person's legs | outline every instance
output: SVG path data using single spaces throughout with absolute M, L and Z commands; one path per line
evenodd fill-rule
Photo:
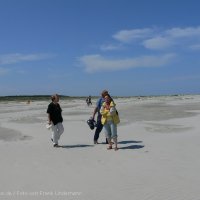
M 111 134 L 112 134 L 111 129 L 110 122 L 106 122 L 108 123 L 104 124 L 104 127 L 105 135 L 107 139 L 109 145 L 108 149 L 112 149 L 112 147 Z
M 100 120 L 98 124 L 98 121 L 97 124 L 94 136 L 94 143 L 98 144 L 97 143 L 99 138 L 99 135 L 103 128 L 103 125 L 102 125 Z M 106 137 L 106 144 L 108 144 L 108 141 Z
M 52 125 L 52 137 L 53 143 L 54 145 L 58 144 L 58 132 L 57 125 Z
M 94 143 L 98 141 L 99 135 L 102 130 L 103 126 L 100 120 L 98 120 L 97 123 L 95 132 L 94 137 Z
M 58 140 L 59 140 L 61 135 L 64 131 L 64 127 L 63 127 L 62 123 L 59 123 L 55 125 L 52 125 L 52 139 L 54 146 L 57 146 L 58 144 Z
M 101 115 L 98 115 L 97 118 L 97 123 L 95 132 L 94 137 L 94 143 L 97 143 L 99 136 L 99 135 L 103 128 L 103 126 L 101 122 Z M 106 144 L 108 144 L 107 137 L 106 139 Z
M 58 123 L 57 125 L 58 133 L 58 139 L 59 141 L 60 137 L 64 131 L 64 128 L 62 123 Z
M 115 145 L 115 150 L 118 150 L 117 143 L 117 125 L 112 122 L 111 123 L 110 125 L 111 129 L 111 138 L 112 138 Z

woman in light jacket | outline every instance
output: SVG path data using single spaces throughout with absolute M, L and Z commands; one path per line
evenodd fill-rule
M 104 97 L 105 101 L 102 106 L 100 112 L 102 116 L 101 121 L 104 127 L 106 137 L 108 141 L 109 145 L 107 149 L 112 149 L 112 144 L 113 144 L 111 140 L 113 140 L 113 141 L 115 145 L 115 150 L 118 150 L 117 143 L 117 125 L 120 121 L 119 118 L 117 110 L 116 112 L 115 104 L 112 100 L 112 98 L 108 95 Z

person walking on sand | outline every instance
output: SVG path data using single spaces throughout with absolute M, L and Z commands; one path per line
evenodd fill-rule
M 92 105 L 91 98 L 91 96 L 90 96 L 86 98 L 86 102 L 88 106 Z
M 57 94 L 55 94 L 51 96 L 51 98 L 52 102 L 48 105 L 47 111 L 48 115 L 48 123 L 52 125 L 52 135 L 51 139 L 54 147 L 58 147 L 58 141 L 60 138 L 60 137 L 64 131 L 64 128 L 62 123 L 63 121 L 62 114 L 62 110 L 58 102 L 59 102 L 59 95 Z
M 99 135 L 103 128 L 103 126 L 101 122 L 101 116 L 102 118 L 100 111 L 101 107 L 104 102 L 104 98 L 107 94 L 108 96 L 108 92 L 107 90 L 103 90 L 101 93 L 101 97 L 97 100 L 95 109 L 94 110 L 92 118 L 94 120 L 96 114 L 97 112 L 97 120 L 96 127 L 94 135 L 94 144 L 98 144 Z M 107 138 L 106 140 L 106 144 L 108 144 Z
M 108 95 L 106 95 L 104 99 L 105 99 L 105 101 L 101 107 L 100 112 L 102 116 L 101 121 L 103 125 L 105 132 L 106 137 L 108 141 L 109 145 L 107 149 L 109 150 L 112 149 L 112 144 L 113 144 L 111 140 L 113 140 L 115 147 L 115 148 L 113 149 L 118 150 L 117 143 L 117 125 L 120 121 L 117 110 L 116 109 L 116 105 L 113 101 L 111 97 Z

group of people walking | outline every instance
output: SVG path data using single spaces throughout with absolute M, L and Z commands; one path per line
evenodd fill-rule
M 96 127 L 94 135 L 94 144 L 98 144 L 99 135 L 103 128 L 104 128 L 106 139 L 106 144 L 108 144 L 107 150 L 111 150 L 114 143 L 114 150 L 118 150 L 117 141 L 117 125 L 120 121 L 118 113 L 116 109 L 116 105 L 114 101 L 110 95 L 109 94 L 107 90 L 103 90 L 101 94 L 101 96 L 97 101 L 96 106 L 93 113 L 92 118 L 94 121 L 97 113 Z M 62 110 L 58 102 L 59 102 L 59 96 L 56 94 L 51 97 L 52 102 L 48 105 L 47 111 L 48 117 L 48 123 L 53 126 L 52 127 L 52 138 L 51 138 L 54 147 L 58 147 L 58 139 L 59 141 L 61 135 L 64 131 L 62 114 Z

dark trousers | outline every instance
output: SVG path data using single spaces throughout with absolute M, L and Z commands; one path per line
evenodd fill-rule
M 103 125 L 102 125 L 100 120 L 98 120 L 97 123 L 95 132 L 94 137 L 94 141 L 97 141 L 99 137 L 100 132 L 102 131 Z
M 95 132 L 94 137 L 94 141 L 97 141 L 99 137 L 99 135 L 103 128 L 103 126 L 101 122 L 101 120 L 97 119 L 97 123 Z M 108 144 L 107 137 L 106 139 L 106 144 Z

